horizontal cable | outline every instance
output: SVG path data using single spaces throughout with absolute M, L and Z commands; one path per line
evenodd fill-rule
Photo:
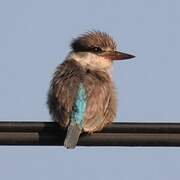
M 91 135 L 86 134 L 82 134 L 79 139 L 78 145 L 83 146 L 180 146 L 180 123 L 112 123 L 106 127 L 100 132 L 95 133 Z M 57 124 L 53 122 L 12 122 L 6 121 L 8 122 L 2 121 L 4 122 L 0 122 L 0 145 L 45 145 L 50 146 L 59 145 L 63 145 L 64 140 L 66 133 L 66 131 L 59 128 Z

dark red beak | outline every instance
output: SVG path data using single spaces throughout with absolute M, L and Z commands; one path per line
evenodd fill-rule
M 133 58 L 136 56 L 128 54 L 116 51 L 106 51 L 108 52 L 104 52 L 101 54 L 100 55 L 104 57 L 108 58 L 112 60 L 124 60 Z

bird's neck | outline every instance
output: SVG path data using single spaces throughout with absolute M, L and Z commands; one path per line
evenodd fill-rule
M 103 71 L 108 72 L 110 68 L 111 70 L 112 62 L 110 60 L 105 58 L 89 52 L 70 52 L 67 58 L 66 57 L 67 61 L 69 59 L 73 59 L 77 62 L 84 68 L 90 69 L 93 70 Z

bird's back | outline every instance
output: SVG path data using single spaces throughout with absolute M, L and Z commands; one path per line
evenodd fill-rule
M 75 100 L 77 93 L 79 83 L 82 83 L 85 89 L 86 93 L 86 99 L 87 101 L 83 125 L 83 131 L 91 133 L 100 130 L 108 123 L 112 122 L 116 114 L 116 99 L 112 82 L 108 72 L 86 69 L 82 68 L 74 59 L 66 61 L 58 67 L 51 82 L 51 85 L 48 96 L 48 104 L 50 113 L 53 119 L 59 123 L 62 127 L 66 127 L 70 124 L 70 119 L 73 108 L 73 104 Z

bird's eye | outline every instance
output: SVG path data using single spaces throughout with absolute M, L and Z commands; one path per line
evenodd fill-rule
M 103 50 L 99 47 L 92 47 L 92 50 L 95 52 L 101 52 Z

